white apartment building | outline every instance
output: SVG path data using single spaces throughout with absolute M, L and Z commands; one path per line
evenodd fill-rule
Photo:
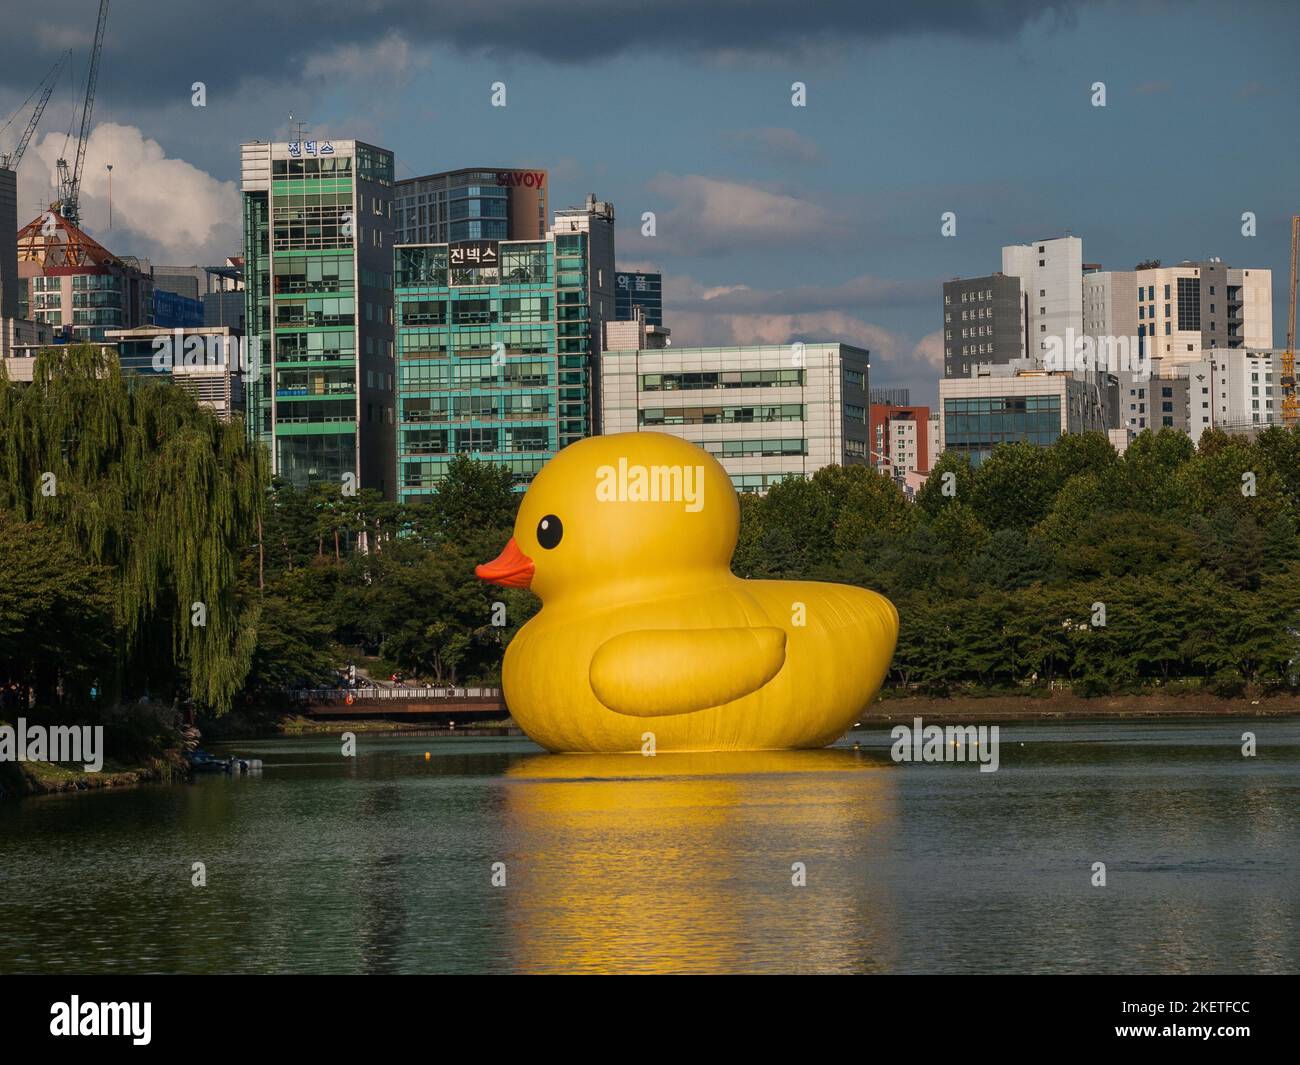
M 1192 386 L 1185 410 L 1179 385 L 1164 385 L 1154 394 L 1145 380 L 1131 372 L 1119 371 L 1121 422 L 1133 433 L 1169 426 L 1186 431 L 1196 439 L 1207 424 L 1268 422 L 1274 409 L 1280 410 L 1280 396 L 1273 392 L 1250 393 L 1241 389 L 1252 385 L 1241 376 L 1266 371 L 1246 368 L 1249 362 L 1221 357 L 1216 371 L 1206 356 L 1227 350 L 1272 348 L 1271 270 L 1253 268 L 1231 268 L 1214 259 L 1130 271 L 1095 271 L 1083 276 L 1085 332 L 1096 340 L 1105 337 L 1135 337 L 1142 354 L 1165 365 L 1167 369 L 1151 371 L 1187 381 L 1190 370 L 1170 371 L 1170 366 L 1188 367 L 1200 363 L 1207 383 Z M 1252 386 L 1265 389 L 1276 382 L 1259 379 Z M 1217 387 L 1208 379 L 1223 373 L 1223 383 Z
M 829 464 L 867 464 L 869 448 L 867 383 L 869 351 L 837 342 L 744 347 L 627 349 L 604 351 L 600 364 L 602 429 L 605 434 L 636 431 L 659 431 L 689 440 L 713 454 L 726 469 L 738 491 L 761 492 L 790 475 L 807 476 Z
M 1234 348 L 1270 349 L 1273 345 L 1271 269 L 1227 267 L 1218 259 L 1130 271 L 1096 271 L 1083 276 L 1085 331 L 1092 336 L 1139 336 L 1145 350 L 1152 358 L 1198 352 L 1203 349 Z
M 894 418 L 889 421 L 887 429 L 891 439 L 890 457 L 893 467 L 904 472 L 921 472 L 921 445 L 922 437 L 917 420 L 909 418 Z
M 1022 333 L 1025 337 L 1028 356 L 1035 367 L 1041 367 L 1047 348 L 1047 338 L 1082 334 L 1084 329 L 1081 281 L 1083 274 L 1083 246 L 1080 237 L 1067 236 L 1036 241 L 1030 244 L 1006 246 L 1002 248 L 1002 274 L 1020 278 Z
M 1206 429 L 1219 428 L 1229 432 L 1241 432 L 1281 423 L 1280 352 L 1239 348 L 1177 353 L 1153 361 L 1150 380 L 1126 382 L 1121 408 L 1130 430 L 1135 433 L 1148 429 L 1173 428 L 1187 433 L 1195 444 Z

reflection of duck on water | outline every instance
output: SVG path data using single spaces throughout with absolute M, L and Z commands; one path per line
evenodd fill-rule
M 662 753 L 652 758 L 638 754 L 530 755 L 513 762 L 506 773 L 500 814 L 503 832 L 520 850 L 499 856 L 510 866 L 509 890 L 500 894 L 514 968 L 529 972 L 845 972 L 889 968 L 897 961 L 891 854 L 900 824 L 898 791 L 901 775 L 884 748 L 861 753 L 838 747 L 815 750 Z M 807 890 L 794 886 L 795 862 L 806 870 Z
M 828 583 L 742 580 L 728 570 L 740 523 L 738 502 L 729 478 L 714 458 L 693 445 L 665 434 L 646 432 L 589 438 L 567 448 L 542 469 L 521 503 L 514 535 L 498 559 L 477 569 L 480 577 L 507 586 L 532 588 L 543 601 L 543 609 L 515 635 L 504 656 L 503 685 L 512 716 L 535 741 L 553 751 L 617 752 L 639 750 L 650 732 L 657 750 L 753 750 L 825 746 L 844 732 L 876 695 L 891 658 L 898 631 L 897 613 L 888 601 L 872 591 Z

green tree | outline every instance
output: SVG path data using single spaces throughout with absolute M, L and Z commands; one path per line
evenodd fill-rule
M 248 670 L 254 635 L 247 602 L 240 601 L 237 571 L 243 552 L 254 539 L 267 481 L 263 451 L 250 447 L 241 422 L 222 423 L 180 388 L 121 374 L 116 358 L 91 345 L 73 345 L 43 350 L 35 360 L 31 384 L 18 384 L 0 376 L 0 510 L 56 527 L 85 558 L 109 571 L 118 628 L 120 686 L 128 693 L 147 690 L 189 695 L 219 712 L 226 709 Z
M 21 522 L 0 511 L 0 667 L 0 688 L 16 684 L 22 693 L 18 705 L 27 706 L 28 693 L 34 691 L 38 705 L 87 706 L 92 685 L 101 688 L 112 679 L 115 665 L 113 600 L 108 571 L 84 559 L 60 532 L 41 523 Z

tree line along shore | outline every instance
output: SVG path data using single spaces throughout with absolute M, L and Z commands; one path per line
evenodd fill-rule
M 178 388 L 121 374 L 115 359 L 75 344 L 42 353 L 30 385 L 0 378 L 0 701 L 0 719 L 22 712 L 90 722 L 145 699 L 210 722 L 232 711 L 275 714 L 284 689 L 334 684 L 350 655 L 366 655 L 376 669 L 442 685 L 497 685 L 504 646 L 539 605 L 529 592 L 487 586 L 474 577 L 474 564 L 493 557 L 510 534 L 519 497 L 503 469 L 458 455 L 439 493 L 415 505 L 323 485 L 304 492 L 275 480 L 238 420 L 224 424 Z M 864 466 L 830 467 L 741 499 L 741 533 L 732 568 L 739 576 L 839 581 L 873 588 L 893 600 L 902 619 L 899 642 L 874 719 L 907 704 L 1037 713 L 1055 701 L 1103 716 L 1154 698 L 1193 713 L 1245 713 L 1290 705 L 1300 688 L 1294 664 L 1300 654 L 1300 434 L 1272 426 L 1251 439 L 1209 430 L 1196 445 L 1175 430 L 1142 433 L 1121 456 L 1098 433 L 1063 437 L 1050 447 L 1004 444 L 976 468 L 954 452 L 942 455 L 914 503 L 891 480 Z M 497 601 L 506 603 L 505 626 L 492 624 Z

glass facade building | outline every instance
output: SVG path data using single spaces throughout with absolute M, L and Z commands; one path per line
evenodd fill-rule
M 619 271 L 615 276 L 615 319 L 623 321 L 633 320 L 634 308 L 641 307 L 647 325 L 663 326 L 662 295 L 662 273 L 644 273 Z
M 469 168 L 401 180 L 394 185 L 396 237 L 400 244 L 448 243 L 469 240 L 536 240 L 545 239 L 547 212 L 547 171 L 541 170 Z
M 398 408 L 397 479 L 399 499 L 412 500 L 435 491 L 455 453 L 508 467 L 520 491 L 557 450 L 586 435 L 592 408 L 588 369 L 591 341 L 587 233 L 579 232 L 536 241 L 474 242 L 472 256 L 454 242 L 398 246 L 395 255 L 395 292 Z
M 243 195 L 245 250 L 245 318 L 250 348 L 256 348 L 262 372 L 248 377 L 247 414 L 250 433 L 269 447 L 276 475 L 298 487 L 325 482 L 371 488 L 392 498 L 395 413 L 392 283 L 393 225 L 393 156 L 389 151 L 356 141 L 305 140 L 286 143 L 255 142 L 243 145 Z
M 1062 435 L 1061 394 L 1030 394 L 1010 396 L 984 396 L 964 398 L 948 398 L 944 400 L 946 449 L 967 454 L 975 465 L 991 454 L 998 443 L 1024 441 L 1043 447 L 1049 446 Z

